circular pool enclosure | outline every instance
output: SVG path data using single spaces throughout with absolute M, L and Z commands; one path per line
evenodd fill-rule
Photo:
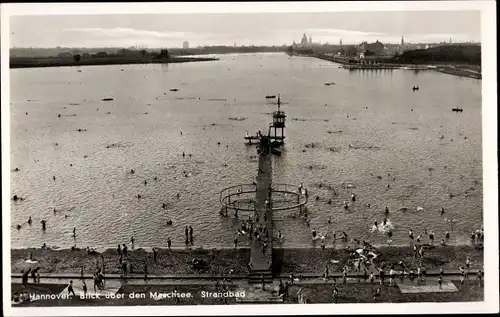
M 257 194 L 257 188 L 256 184 L 239 184 L 223 189 L 220 193 L 221 210 L 226 211 L 229 209 L 237 211 L 244 211 L 253 212 L 259 207 L 264 208 L 267 206 L 257 206 L 256 196 Z M 307 190 L 300 186 L 287 184 L 273 184 L 271 188 L 271 201 L 267 201 L 269 208 L 273 211 L 280 211 L 296 209 L 302 209 L 308 200 L 307 194 Z

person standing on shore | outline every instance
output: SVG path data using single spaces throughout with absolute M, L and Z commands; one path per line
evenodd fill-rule
M 132 235 L 130 242 L 131 240 L 131 248 L 133 251 L 134 247 L 134 243 L 135 241 L 133 236 Z
M 346 264 L 343 268 L 343 283 L 346 284 L 347 282 L 347 266 Z
M 82 284 L 84 296 L 85 298 L 87 294 L 87 286 L 85 281 L 83 281 Z
M 459 267 L 460 277 L 460 283 L 463 284 L 464 284 L 465 276 L 466 272 L 465 274 L 465 268 L 461 266 Z
M 155 247 L 154 246 L 152 250 L 153 252 L 153 257 L 155 265 L 157 263 L 158 249 Z
M 390 286 L 394 286 L 394 277 L 395 273 L 394 268 L 395 267 L 391 266 L 390 273 L 389 272 L 390 280 Z
M 328 279 L 329 275 L 329 268 L 327 263 L 325 266 L 325 270 L 323 275 L 323 279 L 326 280 Z
M 466 258 L 465 266 L 466 270 L 466 274 L 467 274 L 470 268 L 471 262 L 469 257 Z
M 121 271 L 122 273 L 122 277 L 126 277 L 127 275 L 127 262 L 123 261 L 121 265 L 122 269 Z
M 482 278 L 482 274 L 483 274 L 481 269 L 479 269 L 477 273 L 477 276 L 478 286 L 482 287 L 480 286 L 482 286 L 481 282 Z
M 73 296 L 77 296 L 76 295 L 73 288 L 73 282 L 71 279 L 68 286 L 68 295 L 73 294 Z
M 440 275 L 439 274 L 438 281 L 439 285 L 439 289 L 442 289 L 443 277 Z
M 383 285 L 384 284 L 385 274 L 384 270 L 381 268 L 379 268 L 380 286 L 381 285 Z
M 117 249 L 117 253 L 120 257 L 122 254 L 122 252 L 120 244 L 119 243 Z
M 22 275 L 22 283 L 24 287 L 26 287 L 28 283 L 28 276 L 31 271 L 31 268 L 30 268 L 25 272 L 21 271 Z
M 189 237 L 189 233 L 188 226 L 186 225 L 184 230 L 186 239 L 187 241 Z
M 234 246 L 236 249 L 238 244 L 238 240 L 236 237 L 234 240 Z
M 39 269 L 39 267 L 35 268 L 35 269 L 31 271 L 31 275 L 33 279 L 33 283 L 36 284 L 37 282 L 37 272 Z
M 189 227 L 189 233 L 190 239 L 190 243 L 193 244 L 193 239 L 194 241 L 193 234 L 193 229 L 190 225 Z
M 167 241 L 167 245 L 170 252 L 171 250 L 171 241 L 170 237 L 168 237 Z
M 423 253 L 423 248 L 424 247 L 420 246 L 419 251 L 419 256 L 422 260 L 423 259 L 424 251 Z

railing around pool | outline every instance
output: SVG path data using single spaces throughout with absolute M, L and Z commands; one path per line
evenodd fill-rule
M 239 184 L 241 185 L 236 185 L 223 189 L 220 193 L 220 202 L 223 209 L 227 210 L 228 209 L 242 211 L 255 211 L 255 205 L 250 202 L 248 205 L 253 205 L 250 207 L 239 205 L 241 195 L 256 193 L 257 189 L 255 184 Z M 272 184 L 271 193 L 283 193 L 285 196 L 290 195 L 294 198 L 287 201 L 285 206 L 274 206 L 271 201 L 271 207 L 272 211 L 291 210 L 291 209 L 300 208 L 301 210 L 308 200 L 307 194 L 307 190 L 296 185 L 286 184 Z

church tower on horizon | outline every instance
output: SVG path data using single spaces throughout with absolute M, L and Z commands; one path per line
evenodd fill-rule
M 405 47 L 404 36 L 402 36 L 400 45 L 399 49 L 399 53 L 402 54 L 404 51 Z

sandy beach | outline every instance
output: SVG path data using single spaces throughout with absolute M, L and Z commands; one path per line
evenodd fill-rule
M 154 263 L 153 254 L 142 249 L 130 250 L 126 258 L 133 266 L 133 273 L 143 273 L 144 258 L 148 263 L 148 273 L 152 275 L 200 274 L 227 275 L 231 270 L 233 274 L 247 274 L 247 266 L 250 256 L 250 250 L 245 248 L 237 249 L 206 249 L 178 250 L 159 249 L 157 264 Z M 40 273 L 79 273 L 83 266 L 85 274 L 94 273 L 98 266 L 102 266 L 102 260 L 100 255 L 90 255 L 83 249 L 74 250 L 12 249 L 11 254 L 12 273 L 18 273 L 29 268 L 40 267 Z M 331 270 L 339 272 L 346 263 L 350 268 L 355 269 L 349 254 L 345 249 L 318 248 L 310 249 L 302 248 L 300 249 L 273 249 L 273 262 L 276 268 L 276 273 L 288 273 L 292 272 L 297 275 L 301 273 L 322 273 L 327 262 Z M 425 248 L 423 264 L 428 270 L 458 270 L 459 266 L 464 265 L 467 257 L 471 259 L 471 269 L 483 269 L 483 250 L 472 246 L 442 246 L 433 248 Z M 414 257 L 412 249 L 408 247 L 381 247 L 377 249 L 380 255 L 375 261 L 376 265 L 384 262 L 388 265 L 402 261 L 409 267 L 416 270 L 418 263 Z M 119 256 L 116 249 L 109 249 L 101 253 L 104 260 L 106 273 L 120 273 Z M 193 269 L 190 263 L 193 258 L 204 259 L 208 264 L 208 269 L 203 271 Z M 36 263 L 26 263 L 31 252 Z

